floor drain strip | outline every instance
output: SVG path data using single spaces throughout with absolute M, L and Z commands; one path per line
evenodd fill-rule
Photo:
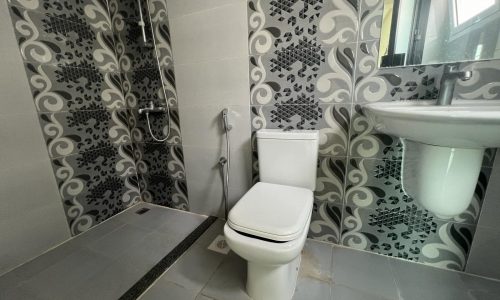
M 144 293 L 154 282 L 158 278 L 181 256 L 216 220 L 216 217 L 209 217 L 202 223 L 161 260 L 137 282 L 126 292 L 118 299 L 123 300 L 129 300 L 136 299 Z

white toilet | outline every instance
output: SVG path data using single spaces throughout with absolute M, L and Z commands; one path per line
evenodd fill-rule
M 230 248 L 248 262 L 246 287 L 248 295 L 255 300 L 288 300 L 292 298 L 295 289 L 300 261 L 300 254 L 307 236 L 313 205 L 313 192 L 315 188 L 319 135 L 318 131 L 286 131 L 265 129 L 257 132 L 260 182 L 256 184 L 245 194 L 231 210 L 224 228 L 225 237 Z

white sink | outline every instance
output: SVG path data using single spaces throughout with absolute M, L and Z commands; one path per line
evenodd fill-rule
M 401 179 L 405 192 L 416 199 L 428 210 L 443 218 L 452 218 L 464 212 L 471 203 L 478 176 L 482 166 L 482 161 L 485 148 L 495 148 L 500 147 L 500 101 L 454 101 L 451 106 L 435 106 L 435 101 L 417 101 L 391 102 L 368 104 L 362 108 L 376 130 L 388 134 L 398 136 L 404 139 L 403 165 Z
M 436 106 L 434 101 L 409 101 L 377 103 L 365 105 L 363 110 L 378 131 L 427 144 L 446 147 L 479 149 L 500 147 L 500 101 L 478 101 L 455 100 L 451 106 Z

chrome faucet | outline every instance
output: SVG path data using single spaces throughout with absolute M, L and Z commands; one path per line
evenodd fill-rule
M 464 81 L 471 79 L 472 75 L 472 71 L 459 71 L 458 66 L 454 65 L 445 65 L 443 75 L 441 79 L 440 85 L 440 89 L 438 99 L 435 105 L 451 105 L 453 97 L 455 86 L 457 79 Z
M 138 109 L 138 113 L 141 114 L 146 113 L 144 114 L 154 113 L 167 112 L 167 108 L 160 106 L 155 106 L 153 102 L 154 101 L 150 101 L 146 107 Z

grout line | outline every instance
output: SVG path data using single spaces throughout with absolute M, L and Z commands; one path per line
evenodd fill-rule
M 100 151 L 100 150 L 112 148 L 113 149 L 123 146 L 127 146 L 128 145 L 133 146 L 133 142 L 124 142 L 126 143 L 115 144 L 111 143 L 111 145 L 106 146 L 93 149 L 89 149 L 81 151 L 80 151 L 66 155 L 58 156 L 51 157 L 49 153 L 49 158 L 51 162 L 54 160 L 70 157 L 74 156 L 79 155 L 93 151 Z
M 458 270 L 441 268 L 433 265 L 427 264 L 420 262 L 413 261 L 393 256 L 390 256 L 362 249 L 358 249 L 339 244 L 333 244 L 333 246 L 349 250 L 351 250 L 373 255 L 381 256 L 391 261 L 395 260 L 403 262 L 410 264 L 413 264 L 440 270 L 444 272 L 452 272 L 457 273 L 468 276 L 476 277 L 497 282 L 500 282 L 500 279 L 488 277 L 483 276 Z
M 227 6 L 231 6 L 242 5 L 237 1 L 235 2 L 230 2 L 225 4 L 207 8 L 205 9 L 193 11 L 186 14 L 181 14 L 176 16 L 170 15 L 169 20 L 174 20 L 193 15 L 207 13 L 207 12 L 216 10 L 221 8 L 225 8 Z M 246 0 L 240 0 L 240 2 L 245 2 L 245 13 L 247 9 L 247 7 Z

